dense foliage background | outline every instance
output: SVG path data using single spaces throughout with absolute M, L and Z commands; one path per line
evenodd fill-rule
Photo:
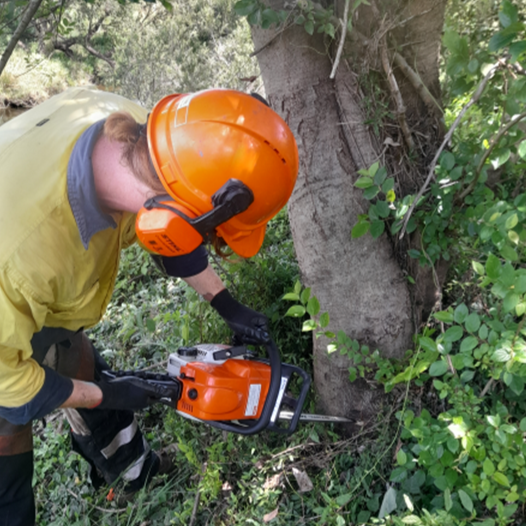
M 520 2 L 452 0 L 448 7 L 441 57 L 445 128 L 452 132 L 424 193 L 400 195 L 384 167 L 374 163 L 356 182 L 372 205 L 348 235 L 396 236 L 403 228 L 420 233 L 420 246 L 407 254 L 425 266 L 448 262 L 447 280 L 437 283 L 440 294 L 431 316 L 415 331 L 414 346 L 402 361 L 388 361 L 331 325 L 330 315 L 301 283 L 285 212 L 272 221 L 262 253 L 249 261 L 213 261 L 235 297 L 268 315 L 284 361 L 296 364 L 311 372 L 310 337 L 322 333 L 332 341 L 327 351 L 344 353 L 353 361 L 348 381 L 360 379 L 386 392 L 376 420 L 347 430 L 308 424 L 291 437 L 266 435 L 244 439 L 184 420 L 166 408 L 154 407 L 139 417 L 153 448 L 169 448 L 179 467 L 174 475 L 156 481 L 125 508 L 106 498 L 109 488 L 96 492 L 89 485 L 86 464 L 70 450 L 60 413 L 52 415 L 45 426 L 35 423 L 35 483 L 39 525 L 284 524 L 397 524 L 498 526 L 525 523 L 526 483 L 525 408 L 526 338 L 526 39 L 524 6 Z M 0 77 L 1 98 L 10 111 L 35 104 L 71 84 L 88 83 L 112 90 L 150 106 L 163 94 L 215 86 L 262 91 L 246 19 L 237 17 L 231 0 L 190 0 L 168 4 L 67 1 L 43 2 Z M 113 368 L 162 368 L 168 353 L 185 343 L 229 341 L 228 330 L 206 303 L 180 281 L 163 279 L 142 251 L 133 248 L 124 253 L 113 300 L 101 324 L 90 333 Z M 330 39 L 336 36 L 330 12 L 315 10 L 309 2 L 297 2 L 294 21 L 309 33 L 322 32 Z M 243 0 L 236 4 L 237 13 L 264 27 L 287 19 L 287 13 L 275 13 L 257 0 Z M 372 76 L 361 85 L 371 93 L 370 126 L 376 129 L 395 121 Z M 26 2 L 0 2 L 0 44 L 5 48 L 19 20 Z M 305 410 L 315 411 L 316 400 L 313 392 Z

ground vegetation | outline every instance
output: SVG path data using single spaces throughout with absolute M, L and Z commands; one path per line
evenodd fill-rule
M 175 475 L 157 481 L 127 506 L 118 507 L 109 487 L 95 492 L 88 483 L 87 465 L 71 452 L 60 413 L 35 424 L 38 525 L 284 524 L 476 525 L 491 526 L 523 524 L 526 498 L 524 391 L 526 379 L 526 210 L 525 179 L 526 43 L 524 7 L 517 2 L 455 0 L 448 3 L 402 2 L 343 2 L 335 7 L 304 1 L 281 6 L 241 0 L 235 10 L 252 24 L 268 97 L 296 131 L 302 161 L 300 186 L 289 208 L 292 230 L 285 212 L 272 221 L 263 251 L 250 261 L 213 261 L 236 297 L 267 314 L 284 359 L 314 373 L 317 384 L 304 409 L 340 412 L 356 419 L 352 430 L 308 423 L 290 438 L 272 434 L 242 439 L 182 419 L 168 409 L 155 406 L 140 417 L 153 448 L 168 447 L 179 466 Z M 188 91 L 216 83 L 262 90 L 244 21 L 234 18 L 226 3 L 189 3 L 177 10 L 186 17 L 195 11 L 203 17 L 182 27 L 167 11 L 132 5 L 112 16 L 118 5 L 81 4 L 67 18 L 70 28 L 61 35 L 29 25 L 0 82 L 16 59 L 38 56 L 33 72 L 51 62 L 148 105 L 150 93 L 161 95 L 173 83 Z M 167 353 L 181 345 L 201 341 L 228 342 L 230 335 L 211 309 L 181 282 L 160 277 L 146 255 L 134 248 L 124 253 L 114 298 L 101 324 L 90 332 L 112 367 L 162 370 Z M 304 257 L 317 230 L 325 234 L 324 246 L 335 236 L 346 266 L 337 266 L 324 247 L 309 267 Z M 361 287 L 384 286 L 375 296 L 373 318 L 354 312 L 371 304 L 359 287 L 352 293 L 333 277 L 352 274 Z M 99 57 L 78 41 L 62 51 L 53 43 L 88 34 L 103 14 L 105 18 L 89 40 Z M 411 27 L 430 35 L 431 50 L 420 49 Z M 186 55 L 170 41 L 170 34 L 193 45 Z M 295 216 L 303 209 L 315 212 L 303 227 Z M 385 274 L 379 277 L 373 259 L 383 262 Z M 327 186 L 340 191 L 336 199 L 325 193 Z M 328 398 L 323 389 L 331 383 L 337 387 Z M 360 257 L 351 266 L 346 258 L 351 252 Z M 387 325 L 377 323 L 378 312 L 387 317 Z M 156 20 L 151 26 L 141 26 L 144 17 Z M 354 150 L 341 145 L 355 137 Z M 149 67 L 163 58 L 160 72 Z M 121 29 L 113 35 L 110 19 Z M 356 391 L 359 406 L 348 395 Z M 387 316 L 398 305 L 395 319 Z

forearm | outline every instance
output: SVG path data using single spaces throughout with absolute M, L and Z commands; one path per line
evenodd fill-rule
M 73 379 L 73 390 L 70 396 L 60 407 L 63 408 L 92 408 L 98 405 L 101 401 L 103 396 L 100 388 L 96 384 L 88 382 Z
M 220 278 L 216 273 L 212 267 L 209 264 L 203 272 L 191 277 L 183 278 L 185 282 L 189 285 L 206 300 L 210 301 L 221 291 L 226 288 L 225 286 Z

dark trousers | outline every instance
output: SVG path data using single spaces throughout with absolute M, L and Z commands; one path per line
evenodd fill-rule
M 75 409 L 64 409 L 64 413 L 71 426 L 72 448 L 86 459 L 91 467 L 91 480 L 96 488 L 104 483 L 113 484 L 119 477 L 129 491 L 141 488 L 158 470 L 159 459 L 150 449 L 141 432 L 131 411 Z M 35 507 L 31 484 L 33 472 L 33 448 L 31 423 L 21 426 L 14 425 L 0 417 L 0 526 L 35 526 Z M 99 380 L 101 370 L 108 369 L 107 365 L 83 332 L 74 333 L 60 329 L 45 329 L 33 337 L 34 358 L 40 363 L 44 363 L 65 376 L 87 381 Z

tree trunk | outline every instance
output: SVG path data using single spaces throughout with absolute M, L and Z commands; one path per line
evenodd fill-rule
M 429 93 L 439 102 L 438 67 L 437 62 L 445 2 L 433 0 L 416 0 L 394 7 L 386 0 L 389 12 L 380 13 L 378 9 L 364 6 L 355 15 L 354 26 L 365 32 L 347 43 L 334 80 L 329 79 L 332 66 L 326 39 L 321 35 L 309 36 L 302 27 L 292 26 L 276 36 L 276 32 L 254 28 L 253 37 L 270 105 L 286 119 L 297 139 L 300 156 L 300 175 L 289 205 L 290 222 L 303 282 L 319 299 L 322 309 L 329 311 L 331 331 L 343 330 L 350 336 L 373 349 L 380 349 L 384 356 L 401 358 L 410 345 L 418 313 L 412 306 L 412 296 L 406 276 L 409 269 L 399 257 L 399 248 L 386 232 L 376 241 L 369 235 L 352 240 L 350 233 L 360 214 L 367 214 L 370 204 L 353 184 L 359 177 L 357 171 L 380 161 L 397 180 L 397 196 L 404 188 L 414 190 L 420 181 L 416 175 L 428 161 L 440 132 L 436 117 L 411 83 L 401 76 L 393 65 L 393 42 L 400 47 L 414 41 L 415 52 L 405 54 L 407 63 L 416 65 L 419 77 Z M 349 383 L 349 360 L 338 353 L 327 355 L 327 340 L 314 338 L 315 385 L 321 409 L 332 414 L 350 415 L 358 411 L 366 418 L 374 414 L 376 402 L 375 390 L 363 380 Z M 374 126 L 366 124 L 366 108 L 375 103 L 370 92 L 364 92 L 361 81 L 375 69 L 382 70 L 382 41 L 388 42 L 388 59 L 406 108 L 406 118 L 416 150 L 411 153 L 418 161 L 410 165 L 402 131 L 390 121 L 390 138 L 380 121 L 380 134 L 373 133 Z M 382 74 L 369 77 L 385 101 L 397 100 Z M 418 284 L 429 295 L 430 273 L 423 273 Z M 411 17 L 402 28 L 387 26 Z M 390 109 L 397 115 L 400 108 L 389 101 Z

